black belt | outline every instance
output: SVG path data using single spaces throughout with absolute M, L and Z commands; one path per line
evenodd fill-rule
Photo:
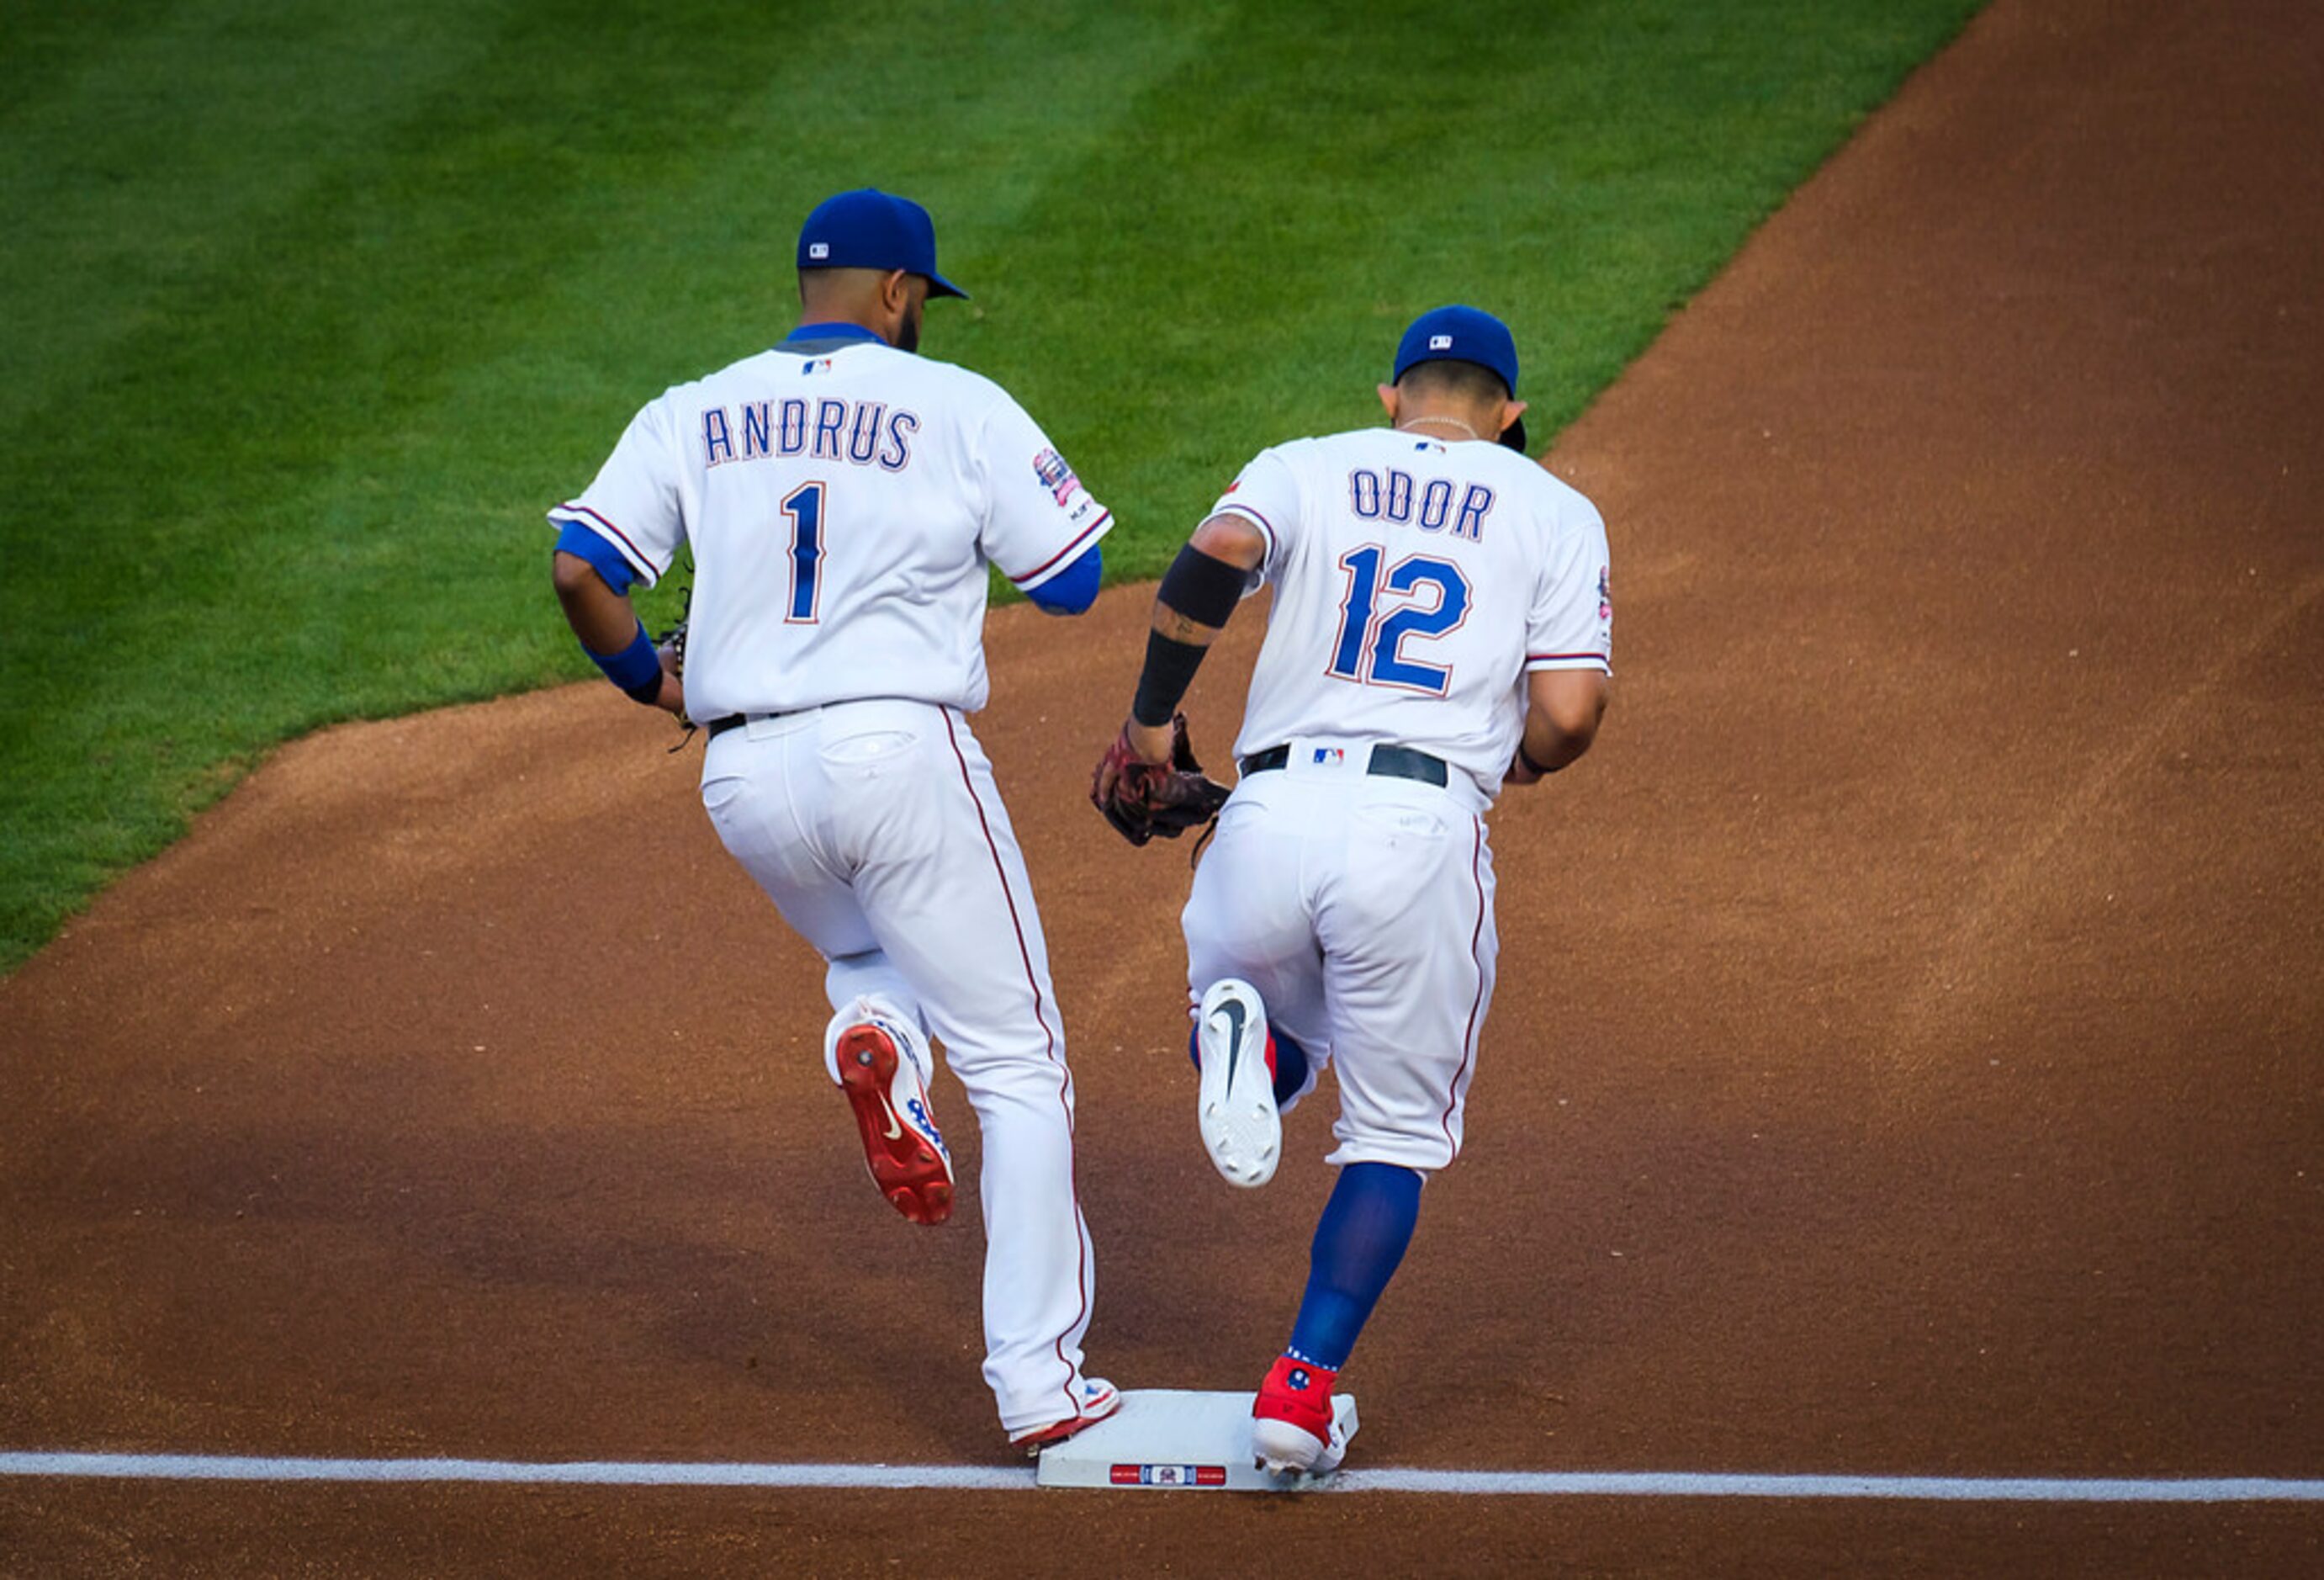
M 1373 776 L 1409 779 L 1441 788 L 1447 786 L 1449 776 L 1447 765 L 1441 759 L 1416 749 L 1390 744 L 1376 744 L 1370 748 L 1367 772 Z M 1239 759 L 1237 768 L 1243 776 L 1287 767 L 1291 748 L 1286 744 Z
M 701 726 L 710 737 L 715 737 L 754 720 L 765 720 L 787 717 L 796 713 L 812 710 L 802 708 L 766 712 L 733 714 L 703 723 Z M 843 699 L 851 701 L 877 700 L 872 698 Z
M 787 711 L 750 714 L 731 714 L 706 723 L 702 726 L 710 737 L 715 737 L 756 719 L 764 720 L 789 716 Z

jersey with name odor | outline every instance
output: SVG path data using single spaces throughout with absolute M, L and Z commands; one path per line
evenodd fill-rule
M 982 638 L 990 562 L 1028 592 L 1065 569 L 1107 532 L 1111 522 L 1026 412 L 995 383 L 970 371 L 873 343 L 807 344 L 777 347 L 669 392 L 640 411 L 588 490 L 549 514 L 558 525 L 578 523 L 604 537 L 650 585 L 668 572 L 682 542 L 691 542 L 695 561 L 685 683 L 693 718 L 788 711 L 863 698 L 903 698 L 977 711 L 988 695 Z
M 1604 522 L 1588 499 L 1527 457 L 1492 442 L 1441 443 L 1409 432 L 1378 428 L 1286 443 L 1257 456 L 1213 508 L 1251 521 L 1267 539 L 1261 574 L 1275 594 L 1236 751 L 1240 756 L 1305 737 L 1398 744 L 1427 751 L 1471 775 L 1488 797 L 1497 793 L 1523 730 L 1526 671 L 1547 669 L 1611 669 L 1609 565 Z

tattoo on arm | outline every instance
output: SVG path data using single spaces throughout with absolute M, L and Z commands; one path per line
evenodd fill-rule
M 1221 628 L 1204 624 L 1167 605 L 1157 602 L 1153 627 L 1157 633 L 1174 641 L 1208 646 L 1220 633 Z

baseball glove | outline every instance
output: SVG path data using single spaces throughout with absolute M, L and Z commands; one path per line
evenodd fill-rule
M 1142 846 L 1156 836 L 1175 839 L 1189 829 L 1211 824 L 1231 792 L 1228 787 L 1208 779 L 1192 753 L 1185 715 L 1173 716 L 1171 756 L 1167 762 L 1152 763 L 1141 760 L 1131 748 L 1126 726 L 1096 765 L 1091 784 L 1091 799 L 1115 829 L 1134 845 Z
M 690 614 L 691 588 L 689 585 L 682 590 L 678 618 L 672 625 L 650 637 L 665 669 L 683 681 Z M 682 712 L 677 716 L 683 732 L 678 744 L 669 749 L 674 753 L 689 742 L 697 726 L 687 714 Z

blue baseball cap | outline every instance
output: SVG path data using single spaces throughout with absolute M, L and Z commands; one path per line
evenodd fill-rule
M 1432 360 L 1461 360 L 1481 365 L 1499 375 L 1513 397 L 1517 392 L 1518 365 L 1513 338 L 1508 327 L 1495 316 L 1467 305 L 1447 305 L 1424 313 L 1406 330 L 1398 345 L 1391 381 L 1399 380 L 1411 366 Z
M 1422 314 L 1405 332 L 1398 346 L 1390 383 L 1399 380 L 1413 365 L 1434 360 L 1459 360 L 1480 365 L 1498 374 L 1513 399 L 1517 391 L 1518 365 L 1513 337 L 1506 324 L 1489 313 L 1465 305 L 1447 305 Z M 1499 443 L 1522 454 L 1528 443 L 1521 417 L 1499 434 Z
M 925 276 L 930 282 L 929 295 L 966 298 L 966 293 L 936 273 L 934 226 L 927 209 L 912 200 L 872 188 L 837 193 L 816 207 L 803 224 L 798 240 L 797 266 L 800 269 L 850 267 L 903 271 Z

